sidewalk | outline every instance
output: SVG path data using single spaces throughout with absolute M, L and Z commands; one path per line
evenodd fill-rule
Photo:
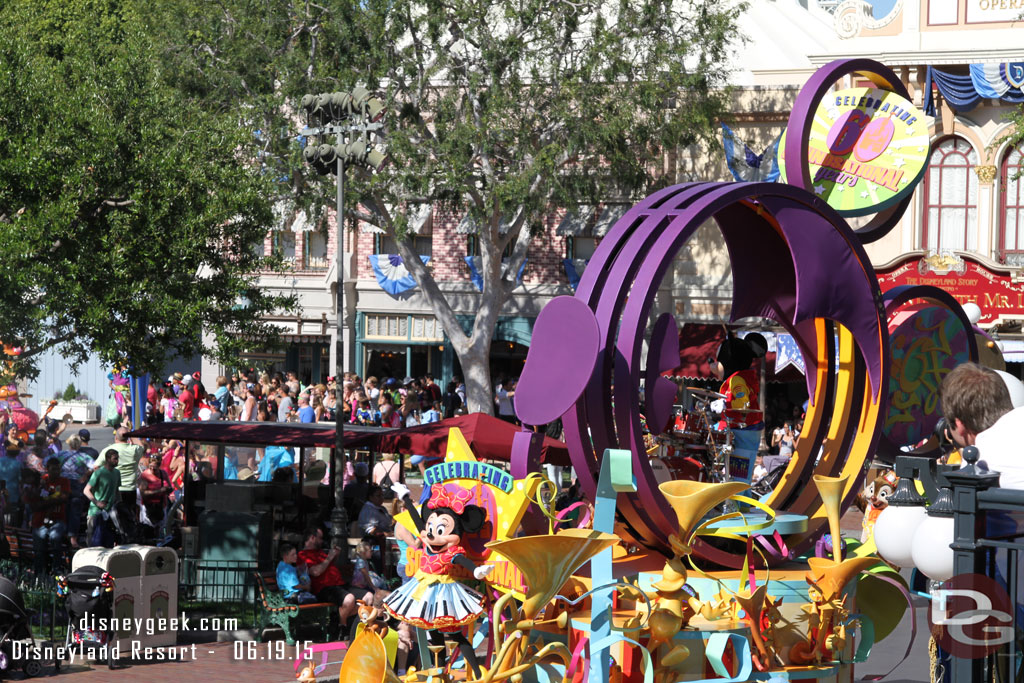
M 44 665 L 40 679 L 57 682 L 71 682 L 111 681 L 117 683 L 210 683 L 282 683 L 295 680 L 294 661 L 297 646 L 284 646 L 283 641 L 264 643 L 240 642 L 212 642 L 190 646 L 179 646 L 175 649 L 182 652 L 183 661 L 157 661 L 155 656 L 136 661 L 122 669 L 110 670 L 103 664 L 86 665 L 77 656 L 73 665 L 64 665 L 56 676 L 51 665 Z M 339 679 L 340 663 L 327 665 L 317 678 Z M 19 672 L 11 675 L 16 679 L 22 676 Z

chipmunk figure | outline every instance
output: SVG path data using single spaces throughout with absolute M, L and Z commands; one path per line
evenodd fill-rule
M 315 666 L 312 661 L 307 661 L 305 666 L 301 669 L 297 675 L 297 679 L 298 683 L 315 683 L 316 679 Z
M 387 617 L 383 610 L 359 600 L 357 600 L 357 615 L 359 620 L 363 625 L 365 630 L 377 633 L 382 639 L 387 636 L 388 630 L 386 623 Z
M 889 498 L 894 492 L 899 479 L 893 470 L 885 470 L 869 483 L 862 492 L 857 496 L 856 503 L 858 507 L 864 514 L 862 524 L 861 543 L 867 543 L 872 537 L 875 523 L 883 510 L 887 507 Z

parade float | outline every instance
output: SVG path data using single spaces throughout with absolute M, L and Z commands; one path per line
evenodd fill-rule
M 525 425 L 543 425 L 561 417 L 575 473 L 587 501 L 572 523 L 549 506 L 552 484 L 539 473 L 539 435 L 524 429 L 514 443 L 509 473 L 477 461 L 457 430 L 451 430 L 446 461 L 426 471 L 431 500 L 397 519 L 425 542 L 406 557 L 413 588 L 401 588 L 385 601 L 392 615 L 417 626 L 421 666 L 397 677 L 378 632 L 364 629 L 344 657 L 341 681 L 638 682 L 792 680 L 849 682 L 876 642 L 892 635 L 910 600 L 900 575 L 875 554 L 872 537 L 840 539 L 839 518 L 862 492 L 871 460 L 913 447 L 926 454 L 939 412 L 934 398 L 942 375 L 956 363 L 979 357 L 971 323 L 953 298 L 933 286 L 898 287 L 883 293 L 862 244 L 879 239 L 898 222 L 928 164 L 928 129 L 894 72 L 868 59 L 830 62 L 813 76 L 797 98 L 781 149 L 786 183 L 690 183 L 663 189 L 633 206 L 603 238 L 573 297 L 554 298 L 540 314 L 516 396 L 516 413 Z M 760 497 L 751 493 L 745 468 L 732 466 L 732 440 L 709 439 L 705 481 L 658 481 L 647 455 L 641 424 L 641 384 L 646 421 L 653 425 L 669 424 L 677 387 L 664 376 L 679 360 L 677 323 L 670 313 L 650 321 L 655 294 L 682 245 L 708 220 L 717 223 L 728 249 L 734 279 L 732 318 L 767 318 L 793 336 L 804 356 L 809 402 L 797 449 L 774 489 Z M 872 87 L 834 89 L 846 76 L 870 80 Z M 880 506 L 877 490 L 894 482 L 883 477 L 871 483 L 870 505 Z M 465 524 L 459 519 L 471 507 L 484 513 L 482 523 Z M 845 220 L 865 216 L 856 231 Z

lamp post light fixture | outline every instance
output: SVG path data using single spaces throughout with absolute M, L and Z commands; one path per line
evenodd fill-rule
M 343 502 L 343 476 L 345 469 L 344 432 L 341 417 L 344 404 L 343 397 L 344 351 L 343 339 L 344 288 L 344 193 L 346 163 L 378 171 L 385 161 L 385 154 L 373 147 L 370 136 L 379 136 L 383 126 L 384 104 L 363 87 L 356 87 L 350 92 L 339 92 L 303 95 L 299 104 L 306 114 L 307 127 L 300 134 L 316 140 L 318 144 L 308 144 L 303 150 L 303 158 L 319 175 L 336 174 L 336 289 L 335 392 L 336 398 L 335 421 L 336 426 L 335 451 L 333 462 L 334 509 L 331 516 L 332 542 L 335 547 L 345 548 L 348 534 L 348 521 Z M 334 144 L 327 143 L 324 139 L 334 136 Z
M 874 527 L 874 541 L 879 554 L 885 560 L 899 567 L 912 567 L 911 542 L 918 527 L 927 518 L 926 499 L 917 492 L 915 480 L 912 476 L 901 476 L 893 495 L 889 497 L 887 507 L 879 514 Z
M 928 508 L 927 514 L 914 531 L 911 543 L 911 554 L 914 566 L 920 571 L 934 581 L 943 582 L 953 577 L 954 552 L 950 546 L 954 539 L 954 510 L 951 488 L 941 487 L 936 498 Z

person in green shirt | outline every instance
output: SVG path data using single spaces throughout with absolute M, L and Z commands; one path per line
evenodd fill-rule
M 91 541 L 96 523 L 101 515 L 102 511 L 112 512 L 119 496 L 119 488 L 121 484 L 121 474 L 117 468 L 119 457 L 117 450 L 109 449 L 104 452 L 104 464 L 93 472 L 87 484 L 83 490 L 83 494 L 90 502 L 87 523 L 87 538 Z
M 121 428 L 114 433 L 114 444 L 105 449 L 104 454 L 110 450 L 116 451 L 119 457 L 117 467 L 121 475 L 120 491 L 123 502 L 133 509 L 136 505 L 136 491 L 139 463 L 144 454 L 144 450 L 140 443 L 132 443 L 127 436 L 129 430 Z

